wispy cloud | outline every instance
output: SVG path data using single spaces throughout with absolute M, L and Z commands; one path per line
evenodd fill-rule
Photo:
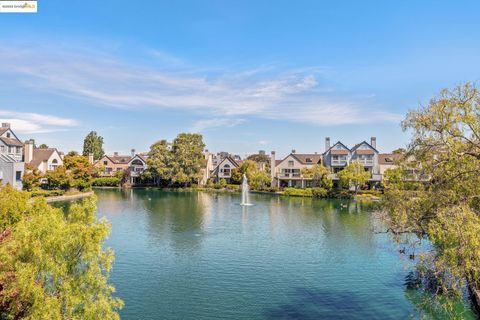
M 176 65 L 184 64 L 182 60 L 162 52 L 152 50 L 149 54 L 172 66 L 166 71 L 147 66 L 127 63 L 107 54 L 100 54 L 87 51 L 81 53 L 63 49 L 43 47 L 34 49 L 2 45 L 0 52 L 0 60 L 10 62 L 0 66 L 0 73 L 4 76 L 11 75 L 12 80 L 18 84 L 52 92 L 90 100 L 96 103 L 121 108 L 135 108 L 144 107 L 188 110 L 207 120 L 201 119 L 194 126 L 194 130 L 201 131 L 214 127 L 236 125 L 240 123 L 236 118 L 250 116 L 269 119 L 274 119 L 319 125 L 332 125 L 386 121 L 398 121 L 400 116 L 375 106 L 371 107 L 374 98 L 365 96 L 343 96 L 324 83 L 329 83 L 319 68 L 305 68 L 301 70 L 274 71 L 270 66 L 268 72 L 261 70 L 242 70 L 238 72 L 208 72 L 207 70 L 186 72 L 184 67 L 175 68 Z
M 57 116 L 48 115 L 36 113 L 30 113 L 16 112 L 4 110 L 0 110 L 0 121 L 11 123 L 15 128 L 16 132 L 31 134 L 32 133 L 43 133 L 66 130 L 69 127 L 77 126 L 78 122 L 74 119 L 57 117 Z
M 210 130 L 221 127 L 233 127 L 238 125 L 244 122 L 245 120 L 246 119 L 224 118 L 212 118 L 210 119 L 205 119 L 199 120 L 194 123 L 192 128 L 191 131 L 194 132 L 203 132 L 209 130 Z

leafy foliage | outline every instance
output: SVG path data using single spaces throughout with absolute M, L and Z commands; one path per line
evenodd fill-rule
M 97 160 L 104 156 L 103 143 L 104 143 L 103 138 L 104 137 L 99 136 L 96 131 L 92 131 L 85 137 L 83 147 L 83 155 L 87 157 L 90 153 L 93 154 L 94 160 Z
M 164 140 L 157 141 L 150 148 L 149 156 L 147 160 L 149 177 L 158 177 L 157 181 L 163 181 L 169 184 L 175 184 L 184 186 L 188 186 L 193 183 L 197 183 L 202 174 L 201 170 L 205 161 L 203 151 L 205 145 L 201 134 L 180 133 L 171 144 Z
M 352 186 L 356 193 L 363 186 L 367 183 L 370 177 L 370 172 L 366 171 L 364 167 L 360 162 L 356 161 L 352 161 L 351 163 L 347 165 L 344 169 L 337 173 L 340 181 L 340 184 L 344 186 L 344 187 L 348 187 Z
M 258 169 L 258 164 L 252 160 L 244 160 L 238 168 L 235 168 L 232 173 L 232 180 L 236 183 L 241 183 L 244 174 L 247 176 L 248 182 L 251 189 L 256 190 L 262 190 L 270 186 L 271 180 L 270 174 L 265 171 Z
M 89 190 L 91 188 L 92 180 L 92 175 L 94 171 L 93 166 L 89 161 L 87 157 L 79 155 L 66 155 L 63 160 L 65 168 L 71 173 L 71 186 L 76 188 L 81 191 Z
M 428 106 L 410 112 L 403 123 L 403 129 L 412 131 L 413 137 L 403 160 L 395 171 L 391 171 L 385 182 L 385 205 L 392 232 L 397 235 L 405 233 L 414 233 L 420 238 L 429 238 L 436 249 L 433 254 L 425 253 L 419 266 L 420 274 L 434 280 L 441 292 L 459 293 L 466 280 L 475 287 L 480 287 L 480 175 L 480 93 L 470 82 L 451 90 L 443 89 L 439 95 L 431 100 Z
M 108 186 L 113 187 L 120 186 L 121 182 L 121 179 L 117 177 L 100 177 L 93 179 L 92 184 L 94 186 Z
M 28 193 L 14 190 L 11 186 L 0 188 L 0 319 L 119 319 L 118 311 L 122 305 L 122 301 L 112 296 L 114 289 L 108 282 L 108 276 L 113 260 L 113 251 L 102 249 L 102 244 L 109 232 L 110 227 L 105 220 L 95 221 L 95 199 L 89 199 L 80 204 L 74 204 L 68 216 L 64 215 L 60 209 L 55 209 L 48 205 L 44 199 L 36 198 L 30 201 Z
M 316 165 L 310 168 L 304 168 L 301 173 L 303 177 L 308 179 L 312 179 L 312 187 L 319 187 L 324 189 L 329 190 L 333 187 L 333 182 L 330 176 L 330 171 L 325 166 L 321 165 Z

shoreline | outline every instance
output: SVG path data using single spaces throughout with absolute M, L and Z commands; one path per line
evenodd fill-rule
M 94 195 L 94 191 L 87 191 L 89 192 L 77 193 L 79 194 L 65 195 L 48 197 L 44 197 L 47 203 L 50 203 L 64 201 L 75 200 L 85 198 Z

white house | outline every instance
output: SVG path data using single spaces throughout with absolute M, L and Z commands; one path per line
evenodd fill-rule
M 136 154 L 129 160 L 128 164 L 128 168 L 130 175 L 130 182 L 132 185 L 141 183 L 140 179 L 140 175 L 147 169 L 147 163 L 146 161 L 148 157 L 146 154 Z
M 34 148 L 34 144 L 33 140 L 25 141 L 25 155 L 24 159 L 26 164 L 30 164 L 33 168 L 38 170 L 43 173 L 51 170 L 55 170 L 59 166 L 63 166 L 63 160 L 61 155 L 56 148 Z
M 234 169 L 238 167 L 239 167 L 239 162 L 235 160 L 230 156 L 226 156 L 228 157 L 223 158 L 214 169 L 211 175 L 215 180 L 217 182 L 218 182 L 222 179 L 226 180 L 228 184 L 230 181 L 231 183 L 232 174 Z
M 23 144 L 14 133 L 11 129 L 9 123 L 2 123 L 0 129 L 0 184 L 6 184 L 8 183 L 18 189 L 22 189 L 22 180 L 24 172 L 23 151 Z
M 271 166 L 272 186 L 279 187 L 297 187 L 302 188 L 311 186 L 311 179 L 304 178 L 301 172 L 303 168 L 309 168 L 322 163 L 322 155 L 317 153 L 309 154 L 299 154 L 293 149 L 292 152 L 283 159 L 279 161 L 275 159 L 275 152 L 272 150 L 271 157 Z

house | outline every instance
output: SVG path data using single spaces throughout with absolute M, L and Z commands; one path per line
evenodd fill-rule
M 45 173 L 50 170 L 55 170 L 59 166 L 63 166 L 63 160 L 61 155 L 56 148 L 34 148 L 34 140 L 29 140 L 25 142 L 24 149 L 24 158 L 25 164 L 30 165 L 35 169 L 39 170 L 40 172 Z
M 144 183 L 141 180 L 141 175 L 147 168 L 147 161 L 148 155 L 146 154 L 136 154 L 128 161 L 127 165 L 130 178 L 130 182 L 132 185 Z
M 228 155 L 220 161 L 216 167 L 212 170 L 211 177 L 216 181 L 214 182 L 218 182 L 223 179 L 227 181 L 227 183 L 230 183 L 232 178 L 232 174 L 234 169 L 239 167 L 240 163 L 240 161 L 235 159 L 229 155 Z
M 383 176 L 386 170 L 395 168 L 397 167 L 396 162 L 400 160 L 402 156 L 401 154 L 391 153 L 384 153 L 378 155 L 379 171 L 383 178 Z
M 122 171 L 126 171 L 129 167 L 129 163 L 134 155 L 134 150 L 132 150 L 132 155 L 120 155 L 117 151 L 112 155 L 105 155 L 94 163 L 93 166 L 97 169 L 99 176 L 104 177 L 108 177 L 115 176 L 118 172 Z
M 24 174 L 23 149 L 23 144 L 14 133 L 11 128 L 9 123 L 2 123 L 0 129 L 0 184 L 10 184 L 17 189 L 22 189 L 22 179 Z
M 332 178 L 337 185 L 339 179 L 338 178 L 337 173 L 353 161 L 358 161 L 363 165 L 366 171 L 370 172 L 369 185 L 373 186 L 381 181 L 380 167 L 378 163 L 379 157 L 379 153 L 376 147 L 376 138 L 372 136 L 370 143 L 363 141 L 355 145 L 353 148 L 349 149 L 346 145 L 339 141 L 330 146 L 330 139 L 328 136 L 325 140 L 325 151 L 323 155 L 324 165 L 330 169 L 332 173 Z
M 302 188 L 311 186 L 311 179 L 308 179 L 302 176 L 301 171 L 305 168 L 309 168 L 322 163 L 322 155 L 317 153 L 309 154 L 297 154 L 295 150 L 291 150 L 293 151 L 282 160 L 276 160 L 274 150 L 271 154 L 271 168 L 272 186 L 277 187 L 295 187 Z

